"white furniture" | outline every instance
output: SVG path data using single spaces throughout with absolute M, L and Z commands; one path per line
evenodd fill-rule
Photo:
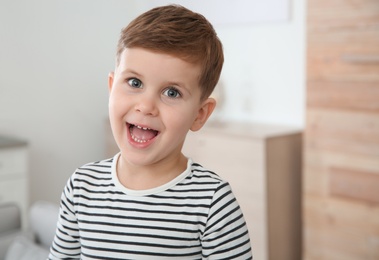
M 253 249 L 254 259 L 265 260 L 294 260 L 301 259 L 301 132 L 297 129 L 292 129 L 287 127 L 256 124 L 226 123 L 224 124 L 209 124 L 198 132 L 189 133 L 183 150 L 184 154 L 228 180 L 242 208 L 249 230 Z
M 58 218 L 59 206 L 55 204 L 45 201 L 37 201 L 31 205 L 28 216 L 29 228 L 25 230 L 21 230 L 20 212 L 19 208 L 15 203 L 0 204 L 0 260 L 36 260 L 47 259 L 49 253 L 49 249 L 52 243 L 55 233 Z
M 13 203 L 17 204 L 21 211 L 22 221 L 22 228 L 26 228 L 27 224 L 28 194 L 28 154 L 27 143 L 23 141 L 11 138 L 0 136 L 0 204 Z

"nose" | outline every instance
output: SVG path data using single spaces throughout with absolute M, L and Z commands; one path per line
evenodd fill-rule
M 136 111 L 145 115 L 151 116 L 155 116 L 158 115 L 157 101 L 155 97 L 151 94 L 147 93 L 142 93 L 144 94 L 140 94 L 136 101 L 135 105 L 135 109 Z

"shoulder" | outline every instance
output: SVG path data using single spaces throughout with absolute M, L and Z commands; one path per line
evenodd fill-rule
M 107 183 L 111 182 L 112 176 L 111 174 L 112 170 L 113 157 L 109 159 L 103 160 L 89 163 L 85 164 L 78 168 L 74 172 L 69 180 L 69 184 L 70 182 L 72 186 L 74 182 L 77 186 L 78 183 L 89 185 L 93 184 L 94 185 L 99 185 L 102 183 Z
M 102 194 L 108 194 L 115 193 L 114 189 L 114 185 L 112 176 L 113 158 L 104 160 L 88 163 L 76 169 L 75 171 L 68 180 L 65 186 L 62 196 L 72 201 L 76 201 L 80 200 L 85 197 L 88 198 L 96 198 Z
M 85 164 L 77 169 L 76 171 L 89 171 L 102 173 L 106 172 L 110 172 L 113 162 L 114 158 L 109 158 L 111 159 L 100 160 L 102 161 L 97 161 Z
M 191 164 L 190 168 L 191 172 L 186 181 L 198 186 L 206 187 L 214 192 L 218 190 L 223 189 L 230 190 L 230 186 L 228 182 L 221 177 L 216 173 L 215 172 L 204 167 L 202 165 L 195 162 L 191 162 Z
M 194 176 L 195 177 L 202 178 L 206 178 L 213 179 L 217 181 L 221 181 L 222 182 L 223 180 L 218 174 L 213 171 L 202 166 L 201 164 L 194 162 L 191 161 L 191 165 L 190 167 L 191 171 Z
M 194 162 L 191 161 L 190 168 L 191 173 L 189 174 L 190 178 L 194 181 L 207 182 L 218 183 L 218 184 L 226 182 L 218 175 L 218 174 L 213 171 L 202 166 L 201 164 Z
M 213 191 L 213 198 L 215 201 L 224 200 L 236 200 L 232 188 L 227 180 L 223 179 L 221 176 L 197 163 L 192 163 L 191 170 L 192 170 L 191 179 L 196 183 L 200 183 L 204 186 L 208 185 Z

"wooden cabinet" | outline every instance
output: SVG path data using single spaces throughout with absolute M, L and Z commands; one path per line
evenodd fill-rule
M 231 124 L 208 125 L 198 132 L 189 133 L 183 149 L 184 154 L 205 167 L 217 173 L 229 182 L 240 204 L 247 222 L 252 243 L 254 258 L 261 260 L 301 260 L 301 134 L 298 130 L 285 127 L 256 124 L 229 123 Z
M 26 142 L 21 141 L 4 137 L 0 137 L 0 203 L 15 203 L 21 208 L 22 224 L 25 229 L 27 222 L 28 196 L 29 187 L 28 189 L 28 177 L 27 173 L 28 169 L 28 154 Z

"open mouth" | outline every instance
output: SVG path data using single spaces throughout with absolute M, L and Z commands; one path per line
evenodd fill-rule
M 145 143 L 155 138 L 159 133 L 159 131 L 149 128 L 144 127 L 137 125 L 132 124 L 128 124 L 130 135 L 133 140 L 134 141 L 138 143 Z

